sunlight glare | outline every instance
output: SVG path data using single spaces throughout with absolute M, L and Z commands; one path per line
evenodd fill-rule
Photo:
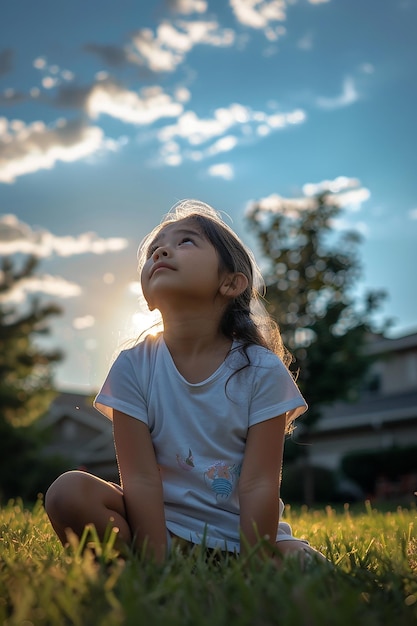
M 129 288 L 130 293 L 137 297 L 138 305 L 138 309 L 132 316 L 132 324 L 135 335 L 156 335 L 162 328 L 161 316 L 159 310 L 149 311 L 146 301 L 143 295 L 141 285 L 139 281 L 130 283 Z
M 155 310 L 153 311 L 138 311 L 132 315 L 132 324 L 136 335 L 155 335 L 161 330 L 160 315 L 159 311 Z

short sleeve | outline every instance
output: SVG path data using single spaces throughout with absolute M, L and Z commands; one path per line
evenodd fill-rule
M 291 422 L 306 411 L 307 405 L 288 369 L 276 355 L 269 354 L 254 368 L 255 374 L 255 378 L 253 386 L 253 391 L 250 408 L 249 422 L 249 426 L 262 422 L 282 414 L 287 414 L 287 423 Z
M 143 389 L 138 377 L 138 370 L 135 366 L 134 359 L 135 353 L 131 350 L 126 350 L 121 352 L 111 367 L 107 376 L 101 388 L 94 401 L 94 407 L 109 419 L 113 419 L 113 410 L 118 410 L 139 420 L 147 424 L 148 423 L 147 412 L 147 404 Z

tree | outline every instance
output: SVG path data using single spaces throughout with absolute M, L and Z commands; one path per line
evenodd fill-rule
M 337 233 L 332 226 L 342 210 L 336 194 L 322 193 L 312 197 L 291 200 L 273 196 L 268 203 L 253 203 L 248 212 L 249 225 L 260 243 L 262 257 L 266 260 L 265 276 L 267 308 L 279 324 L 284 342 L 294 357 L 294 370 L 298 372 L 298 383 L 309 404 L 309 409 L 300 429 L 303 443 L 308 442 L 310 432 L 319 418 L 322 406 L 335 401 L 353 399 L 362 387 L 371 362 L 364 347 L 370 333 L 374 332 L 373 317 L 385 296 L 384 292 L 370 291 L 361 298 L 353 293 L 362 272 L 357 249 L 362 239 L 358 232 L 348 231 Z M 307 456 L 309 446 L 296 446 Z M 311 485 L 307 490 L 306 499 L 311 499 Z
M 52 379 L 52 366 L 63 357 L 60 351 L 41 348 L 37 338 L 49 334 L 48 322 L 51 317 L 60 314 L 60 308 L 53 304 L 42 304 L 36 297 L 26 301 L 24 308 L 14 303 L 12 296 L 33 279 L 39 261 L 31 255 L 23 261 L 19 270 L 10 258 L 3 258 L 0 271 L 0 497 L 7 498 L 16 496 L 29 497 L 35 496 L 43 480 L 55 464 L 54 460 L 41 460 L 39 453 L 42 447 L 42 439 L 35 423 L 47 410 L 55 395 Z

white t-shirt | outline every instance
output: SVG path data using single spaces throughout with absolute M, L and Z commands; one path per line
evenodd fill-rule
M 171 533 L 194 543 L 204 543 L 207 547 L 239 552 L 239 503 L 237 486 L 243 459 L 248 428 L 253 425 L 285 413 L 295 417 L 306 411 L 306 404 L 288 370 L 275 354 L 259 346 L 250 346 L 247 351 L 251 365 L 236 373 L 237 368 L 247 365 L 247 358 L 237 349 L 233 349 L 217 370 L 203 382 L 191 384 L 178 372 L 161 333 L 155 337 L 149 336 L 135 347 L 122 351 L 113 364 L 95 402 L 95 407 L 112 420 L 114 408 L 148 424 L 163 484 L 166 525 Z M 281 522 L 276 540 L 292 539 L 289 525 Z

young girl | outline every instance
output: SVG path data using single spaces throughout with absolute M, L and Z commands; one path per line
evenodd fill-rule
M 59 477 L 48 490 L 45 504 L 50 520 L 62 543 L 66 544 L 68 528 L 80 536 L 86 524 L 93 523 L 102 538 L 109 524 L 118 530 L 119 539 L 161 562 L 166 556 L 174 538 L 234 553 L 246 552 L 263 538 L 265 546 L 278 547 L 280 554 L 295 553 L 302 555 L 316 553 L 306 542 L 295 539 L 288 524 L 280 521 L 283 510 L 279 489 L 284 440 L 294 420 L 306 410 L 306 404 L 286 366 L 289 360 L 278 330 L 258 300 L 258 272 L 253 258 L 236 235 L 213 209 L 201 202 L 186 200 L 178 204 L 141 244 L 139 265 L 143 293 L 150 310 L 158 309 L 162 316 L 163 331 L 155 336 L 149 335 L 135 346 L 120 352 L 95 400 L 95 407 L 112 420 L 121 487 L 84 472 L 70 471 Z

